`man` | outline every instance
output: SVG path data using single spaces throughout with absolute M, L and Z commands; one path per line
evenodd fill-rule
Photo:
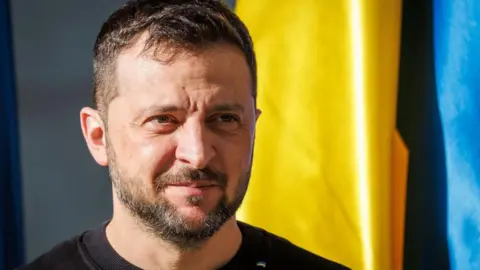
M 256 61 L 250 36 L 244 24 L 219 0 L 146 0 L 129 2 L 114 13 L 102 27 L 94 48 L 94 99 L 96 108 L 83 108 L 80 114 L 82 131 L 91 154 L 99 165 L 108 166 L 113 186 L 113 218 L 98 228 L 84 233 L 59 245 L 22 269 L 282 269 L 345 269 L 344 267 L 308 252 L 283 239 L 258 228 L 236 221 L 235 214 L 245 196 L 250 175 L 256 122 L 261 113 L 256 107 Z

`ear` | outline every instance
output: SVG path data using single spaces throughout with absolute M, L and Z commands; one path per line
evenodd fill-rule
M 88 147 L 91 154 L 97 163 L 102 166 L 107 166 L 108 164 L 107 154 L 106 147 L 106 137 L 105 126 L 101 117 L 97 110 L 90 108 L 86 107 L 81 110 L 80 115 L 81 126 L 83 135 Z

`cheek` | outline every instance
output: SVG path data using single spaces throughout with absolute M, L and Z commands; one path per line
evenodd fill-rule
M 174 147 L 168 138 L 160 137 L 147 138 L 139 136 L 127 136 L 120 140 L 118 145 L 120 149 L 116 151 L 117 157 L 117 162 L 123 165 L 122 168 L 128 170 L 129 175 L 134 178 L 146 178 L 149 180 L 153 180 L 156 175 L 169 168 Z
M 153 138 L 149 138 L 140 143 L 137 150 L 138 154 L 138 160 L 132 161 L 139 164 L 142 169 L 139 173 L 143 175 L 147 174 L 147 176 L 153 180 L 157 175 L 168 171 L 171 167 L 175 159 L 175 145 L 172 138 L 164 136 L 160 136 Z
M 243 142 L 239 141 L 235 143 L 223 143 L 221 151 L 221 158 L 225 167 L 225 172 L 228 175 L 229 179 L 232 183 L 235 182 L 230 188 L 234 188 L 246 172 L 250 170 L 251 164 L 251 156 L 252 146 L 249 140 L 244 140 Z

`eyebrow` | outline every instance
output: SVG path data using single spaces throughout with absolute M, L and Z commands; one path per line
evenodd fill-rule
M 178 111 L 183 109 L 175 105 L 164 105 L 158 106 L 160 105 L 154 105 L 144 110 L 143 113 L 147 113 L 146 114 L 155 112 L 156 113 L 165 113 Z
M 244 108 L 242 105 L 235 103 L 226 103 L 224 104 L 220 104 L 214 105 L 210 108 L 207 110 L 211 112 L 226 111 L 234 111 L 243 113 L 244 112 Z
M 245 108 L 241 105 L 236 103 L 225 103 L 223 104 L 218 104 L 211 106 L 206 110 L 210 112 L 223 111 L 236 111 L 243 112 Z M 157 106 L 159 105 L 155 105 L 150 107 L 143 111 L 145 113 L 153 113 L 151 112 L 160 113 L 166 113 L 184 110 L 184 108 L 174 105 L 165 105 Z
M 140 115 L 135 119 L 138 119 L 146 115 L 154 114 L 171 113 L 180 111 L 185 109 L 175 105 L 167 104 L 165 105 L 154 105 L 142 111 Z M 211 106 L 207 109 L 207 113 L 218 112 L 234 112 L 243 113 L 245 109 L 243 106 L 237 103 L 224 103 L 222 104 L 218 104 Z

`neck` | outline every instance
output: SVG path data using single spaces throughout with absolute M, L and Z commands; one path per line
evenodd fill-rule
M 107 239 L 116 252 L 126 260 L 136 266 L 143 269 L 181 270 L 200 269 L 217 269 L 224 265 L 233 257 L 240 247 L 242 236 L 236 221 L 234 217 L 227 221 L 216 234 L 209 239 L 198 249 L 185 251 L 179 249 L 173 245 L 161 239 L 154 237 L 143 228 L 141 223 L 134 217 L 117 201 L 114 204 L 114 212 L 112 220 L 107 226 L 106 231 Z

